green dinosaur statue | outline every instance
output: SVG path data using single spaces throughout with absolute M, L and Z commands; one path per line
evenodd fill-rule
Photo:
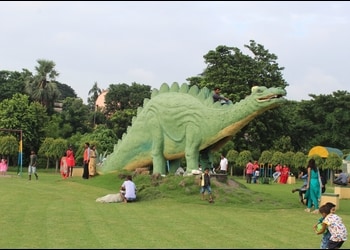
M 178 167 L 184 156 L 186 160 L 186 173 L 190 174 L 192 170 L 198 170 L 200 152 L 207 152 L 218 150 L 227 142 L 241 129 L 257 116 L 268 110 L 277 107 L 287 100 L 283 98 L 287 92 L 281 88 L 252 87 L 252 94 L 237 103 L 231 103 L 222 105 L 218 102 L 213 103 L 212 92 L 206 87 L 200 89 L 196 86 L 190 87 L 186 84 L 182 84 L 180 88 L 177 83 L 173 83 L 170 88 L 166 83 L 162 85 L 159 90 L 153 89 L 150 99 L 145 99 L 143 106 L 138 109 L 137 114 L 132 121 L 132 125 L 128 127 L 127 131 L 114 147 L 114 151 L 106 157 L 101 168 L 102 174 L 123 169 L 131 171 L 140 168 L 153 166 L 153 173 L 166 174 L 167 163 L 170 168 Z

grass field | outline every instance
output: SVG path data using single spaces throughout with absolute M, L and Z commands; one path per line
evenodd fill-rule
M 117 192 L 123 180 L 116 174 L 104 175 L 85 180 L 78 176 L 63 181 L 59 174 L 38 169 L 39 179 L 28 181 L 26 168 L 19 177 L 15 171 L 9 171 L 7 177 L 0 177 L 1 217 L 0 248 L 59 248 L 63 249 L 82 248 L 154 248 L 195 248 L 199 249 L 228 248 L 249 248 L 312 249 L 319 248 L 321 236 L 314 233 L 312 227 L 320 216 L 304 212 L 304 206 L 299 203 L 297 193 L 290 193 L 293 188 L 301 186 L 301 181 L 294 184 L 246 184 L 242 177 L 229 177 L 229 183 L 239 183 L 235 185 L 222 184 L 214 181 L 212 186 L 215 198 L 215 204 L 200 200 L 199 189 L 194 177 L 185 177 L 169 176 L 156 183 L 152 182 L 149 176 L 137 176 L 133 179 L 138 188 L 138 201 L 133 203 L 118 203 L 102 204 L 95 201 L 98 197 Z M 337 212 L 350 230 L 350 200 L 340 200 L 340 208 Z M 333 192 L 333 187 L 328 184 L 326 192 Z M 350 242 L 345 242 L 342 248 L 350 248 Z

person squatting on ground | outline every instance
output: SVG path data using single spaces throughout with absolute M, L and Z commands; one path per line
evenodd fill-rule
M 320 247 L 320 249 L 327 249 L 327 245 L 331 235 L 328 229 L 326 229 L 322 236 Z M 330 213 L 335 213 L 336 207 L 336 205 L 330 202 L 328 202 L 323 205 L 327 206 L 327 210 L 328 208 L 330 209 Z M 323 222 L 324 218 L 322 215 L 321 218 L 319 218 L 317 223 L 313 226 L 314 230 L 317 230 L 317 226 Z
M 329 249 L 339 249 L 347 239 L 347 229 L 341 218 L 336 214 L 331 212 L 332 208 L 330 206 L 324 205 L 319 208 L 319 211 L 323 218 L 322 225 L 321 229 L 318 230 L 314 225 L 314 229 L 317 235 L 319 235 L 325 233 L 328 228 L 330 235 L 330 236 L 329 240 L 328 240 L 326 248 Z
M 306 193 L 307 181 L 307 175 L 308 177 L 307 173 L 304 173 L 304 171 L 300 171 L 298 175 L 298 178 L 302 180 L 303 180 L 303 184 L 300 188 L 294 189 L 293 188 L 292 193 L 296 192 L 297 190 L 299 193 L 299 199 L 302 204 L 304 205 L 307 203 L 304 203 L 304 194 Z
M 206 190 L 209 196 L 209 200 L 210 202 L 213 201 L 211 186 L 209 170 L 209 168 L 205 168 L 204 173 L 203 172 L 200 178 L 200 191 L 202 198 L 203 201 L 204 199 L 205 192 Z
M 38 176 L 36 172 L 37 160 L 37 154 L 36 156 L 35 151 L 32 150 L 31 152 L 29 165 L 28 170 L 29 180 L 31 180 L 31 175 L 34 174 L 36 178 L 36 180 L 38 180 Z
M 132 180 L 132 176 L 130 175 L 129 174 L 126 178 L 126 179 L 122 184 L 120 189 L 120 193 L 124 203 L 131 202 L 136 200 L 136 193 L 137 189 L 135 184 Z

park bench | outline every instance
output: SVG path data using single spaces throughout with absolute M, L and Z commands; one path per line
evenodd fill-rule
M 346 186 L 335 186 L 334 188 L 334 192 L 335 194 L 339 194 L 339 199 L 350 199 L 350 187 Z
M 325 203 L 330 202 L 336 205 L 336 208 L 338 211 L 339 207 L 339 194 L 331 193 L 323 193 L 321 196 L 320 206 L 324 205 Z

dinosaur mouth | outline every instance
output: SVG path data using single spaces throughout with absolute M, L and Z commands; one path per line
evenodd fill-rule
M 269 101 L 273 99 L 276 99 L 283 98 L 283 95 L 281 94 L 273 94 L 275 95 L 270 95 L 265 97 L 259 98 L 257 100 L 258 102 L 262 102 Z

